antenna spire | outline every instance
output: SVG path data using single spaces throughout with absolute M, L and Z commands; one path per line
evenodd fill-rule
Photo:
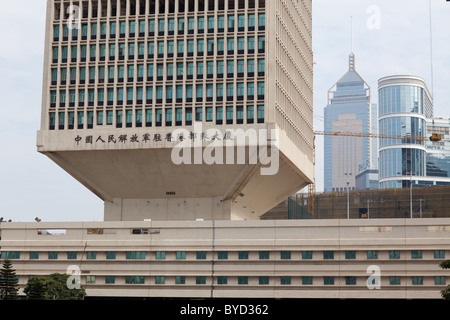
M 431 77 L 431 93 L 434 99 L 434 78 L 433 55 L 433 32 L 432 19 L 432 7 L 431 0 L 429 0 L 429 19 L 430 27 L 429 25 L 430 37 L 430 57 Z
M 355 70 L 355 57 L 353 51 L 353 18 L 351 15 L 351 52 L 349 56 L 349 70 Z
M 351 53 L 353 53 L 353 18 L 351 15 Z

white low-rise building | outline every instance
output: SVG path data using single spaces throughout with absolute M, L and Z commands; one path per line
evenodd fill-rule
M 314 220 L 220 221 L 198 221 L 84 222 L 1 223 L 1 258 L 12 258 L 22 290 L 31 275 L 47 275 L 55 272 L 72 274 L 74 279 L 79 278 L 89 297 L 113 297 L 240 298 L 362 298 L 441 299 L 440 292 L 448 283 L 449 273 L 438 265 L 450 256 L 450 218 L 429 219 Z

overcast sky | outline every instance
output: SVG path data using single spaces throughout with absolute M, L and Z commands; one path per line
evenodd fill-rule
M 0 0 L 1 7 L 0 14 L 0 107 L 2 112 L 0 118 L 0 140 L 1 146 L 0 169 L 0 216 L 15 221 L 33 221 L 37 215 L 44 221 L 90 221 L 103 219 L 103 202 L 47 158 L 36 151 L 36 132 L 39 128 L 41 108 L 43 52 L 46 0 Z M 450 118 L 450 3 L 443 0 L 432 0 L 432 30 L 434 78 L 432 87 L 431 74 L 430 28 L 428 0 L 313 0 L 313 45 L 316 62 L 314 80 L 315 130 L 323 130 L 323 109 L 327 103 L 327 91 L 347 71 L 349 54 L 351 50 L 351 17 L 353 17 L 354 39 L 353 50 L 356 56 L 356 69 L 372 88 L 373 101 L 377 102 L 377 80 L 384 76 L 396 74 L 409 74 L 423 77 L 434 94 L 434 108 L 436 117 Z M 316 174 L 317 190 L 323 190 L 323 137 L 317 137 Z
M 314 130 L 323 130 L 323 110 L 327 103 L 327 91 L 348 71 L 348 56 L 351 50 L 351 22 L 353 18 L 353 51 L 356 56 L 356 70 L 371 87 L 372 101 L 378 104 L 378 79 L 391 75 L 413 75 L 422 77 L 434 95 L 434 117 L 450 118 L 450 3 L 443 0 L 431 0 L 432 26 L 430 30 L 430 0 L 313 0 L 313 43 L 315 67 L 314 81 Z M 323 191 L 323 136 L 316 136 L 316 190 Z

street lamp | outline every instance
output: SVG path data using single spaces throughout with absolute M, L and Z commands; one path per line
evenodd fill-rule
M 370 217 L 370 202 L 375 202 L 372 200 L 368 199 L 366 200 L 367 202 L 367 208 L 368 210 L 367 215 L 367 219 L 371 218 Z
M 423 213 L 422 205 L 422 201 L 426 201 L 426 199 L 421 199 L 423 198 L 419 199 L 416 201 L 420 201 L 420 218 L 422 218 L 422 211 Z
M 412 220 L 413 215 L 413 211 L 412 198 L 412 173 L 413 175 L 412 169 L 410 172 L 406 172 L 405 174 L 409 174 L 410 176 L 410 217 Z M 399 171 L 398 174 L 401 174 Z
M 349 219 L 349 183 L 350 185 L 349 177 L 350 175 L 351 177 L 352 173 L 345 173 L 344 175 L 348 176 L 347 177 L 347 219 Z

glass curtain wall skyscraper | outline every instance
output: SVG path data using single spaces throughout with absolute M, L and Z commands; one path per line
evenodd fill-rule
M 381 139 L 379 153 L 380 168 L 379 173 L 379 180 L 380 188 L 393 188 L 410 187 L 410 184 L 417 185 L 419 180 L 426 176 L 426 148 L 425 144 L 426 134 L 426 120 L 433 117 L 432 97 L 423 79 L 415 76 L 390 76 L 379 79 L 379 133 L 384 135 L 401 136 L 406 139 L 397 139 L 393 137 L 389 139 Z M 419 137 L 419 139 L 408 139 L 407 137 Z
M 393 188 L 416 187 L 450 185 L 450 120 L 436 119 L 434 114 L 432 96 L 425 82 L 422 78 L 415 76 L 398 75 L 384 77 L 379 80 L 379 126 L 380 134 L 392 137 L 380 139 L 379 162 L 379 188 Z
M 355 56 L 352 52 L 349 57 L 349 68 L 347 73 L 329 90 L 328 97 L 329 102 L 324 111 L 324 131 L 331 132 L 375 133 L 377 124 L 376 104 L 372 104 L 370 87 L 357 72 L 355 68 Z M 368 168 L 377 168 L 377 141 L 373 138 L 367 138 L 332 135 L 325 135 L 324 140 L 324 191 L 340 191 L 355 188 L 355 177 L 362 171 Z

